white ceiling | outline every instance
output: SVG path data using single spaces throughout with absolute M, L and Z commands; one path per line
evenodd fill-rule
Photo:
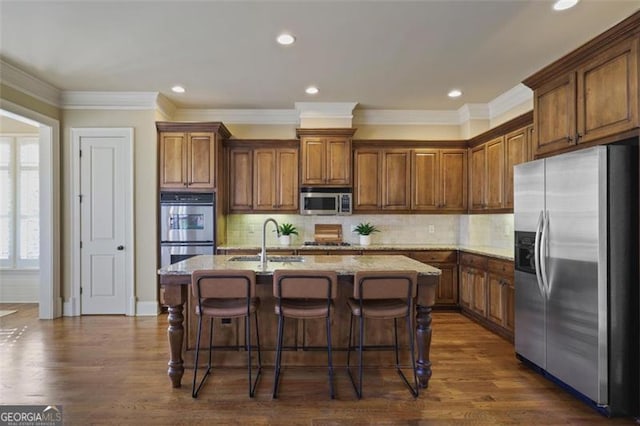
M 268 1 L 44 1 L 0 0 L 0 58 L 63 91 L 146 91 L 163 93 L 179 108 L 256 109 L 292 108 L 295 102 L 359 102 L 359 109 L 454 110 L 465 104 L 486 103 L 517 85 L 525 78 L 639 10 L 639 0 L 583 0 L 573 9 L 559 13 L 551 10 L 551 1 L 481 0 L 401 1 Z M 286 48 L 275 44 L 275 36 L 285 30 L 298 37 L 295 44 Z M 445 95 L 453 87 L 460 88 L 465 94 L 455 101 Z M 175 83 L 184 85 L 188 92 L 179 96 L 169 90 Z M 319 95 L 305 95 L 304 88 L 311 84 L 319 86 Z

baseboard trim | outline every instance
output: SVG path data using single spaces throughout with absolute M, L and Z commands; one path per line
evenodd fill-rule
M 159 306 L 157 301 L 152 301 L 148 302 L 137 302 L 136 307 L 136 316 L 157 316 L 160 311 Z

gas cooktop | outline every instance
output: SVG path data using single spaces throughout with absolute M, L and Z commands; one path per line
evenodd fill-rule
M 303 243 L 306 246 L 351 246 L 351 244 L 347 242 L 321 242 L 311 241 L 307 241 Z

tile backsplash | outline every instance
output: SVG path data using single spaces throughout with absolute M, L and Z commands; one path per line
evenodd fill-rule
M 358 244 L 358 235 L 351 230 L 360 222 L 369 222 L 377 227 L 381 231 L 372 235 L 372 244 L 453 244 L 480 245 L 501 248 L 508 248 L 513 246 L 513 214 L 473 215 L 431 215 L 409 214 L 330 216 L 310 216 L 275 214 L 232 214 L 227 217 L 227 245 L 260 245 L 263 221 L 270 216 L 280 223 L 292 223 L 297 229 L 300 235 L 292 237 L 292 245 L 297 245 L 314 239 L 314 224 L 343 224 L 343 241 Z M 266 235 L 268 245 L 278 245 L 273 223 L 268 223 Z

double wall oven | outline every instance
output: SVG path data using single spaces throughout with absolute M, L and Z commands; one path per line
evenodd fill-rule
M 161 267 L 201 254 L 215 254 L 215 199 L 213 193 L 162 192 L 160 196 L 160 239 Z

